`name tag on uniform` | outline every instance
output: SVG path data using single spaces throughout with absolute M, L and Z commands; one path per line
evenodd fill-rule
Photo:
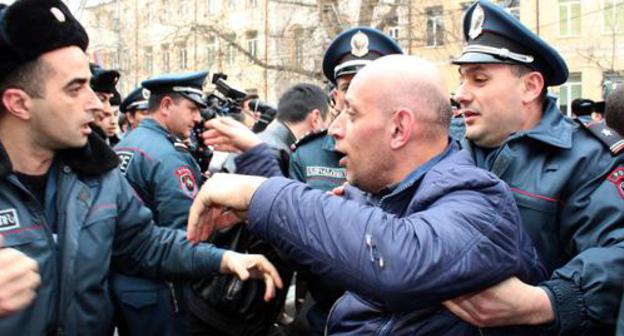
M 15 229 L 20 228 L 20 224 L 16 209 L 7 209 L 3 210 L 0 210 L 0 232 L 7 231 Z
M 307 177 L 327 177 L 331 178 L 342 179 L 346 178 L 345 168 L 335 168 L 316 166 L 306 167 L 306 173 Z

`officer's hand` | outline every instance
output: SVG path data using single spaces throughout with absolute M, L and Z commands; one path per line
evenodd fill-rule
M 26 307 L 32 302 L 36 295 L 36 290 L 41 283 L 41 279 L 38 273 L 38 266 L 37 262 L 16 249 L 10 248 L 2 248 L 2 239 L 0 236 L 0 317 L 14 313 Z
M 264 300 L 267 301 L 271 300 L 275 295 L 276 287 L 281 289 L 283 285 L 282 281 L 276 269 L 263 255 L 251 254 L 242 254 L 231 251 L 226 251 L 223 256 L 220 268 L 220 273 L 230 273 L 235 274 L 243 281 L 251 278 L 263 280 L 265 284 L 266 290 L 265 288 Z
M 549 298 L 544 289 L 526 284 L 517 278 L 513 277 L 480 292 L 466 295 L 443 302 L 444 306 L 456 316 L 469 323 L 479 327 L 490 327 L 514 325 L 536 325 L 554 321 L 554 315 Z
M 205 123 L 205 127 L 207 130 L 202 135 L 204 144 L 208 146 L 212 146 L 215 150 L 219 151 L 239 153 L 244 152 L 262 143 L 262 140 L 245 125 L 229 117 L 219 117 L 210 120 Z
M 226 174 L 219 173 L 214 175 L 205 182 L 195 198 L 190 210 L 187 228 L 187 237 L 189 241 L 196 243 L 209 238 L 213 231 L 229 227 L 245 219 L 247 215 L 247 211 L 254 193 L 257 189 L 267 178 L 246 175 Z

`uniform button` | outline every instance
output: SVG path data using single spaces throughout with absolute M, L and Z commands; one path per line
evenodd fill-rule
M 63 172 L 67 174 L 71 173 L 72 170 L 71 169 L 69 166 L 64 166 L 63 168 Z

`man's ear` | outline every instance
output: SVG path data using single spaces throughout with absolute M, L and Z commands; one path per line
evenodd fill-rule
M 402 108 L 394 112 L 391 122 L 391 136 L 390 145 L 392 149 L 398 149 L 404 146 L 409 140 L 411 136 L 414 120 L 415 122 L 414 112 L 408 109 Z
M 31 117 L 32 98 L 24 91 L 20 89 L 14 88 L 7 88 L 2 94 L 2 102 L 6 109 L 7 113 L 8 113 L 20 119 L 25 120 L 29 120 Z
M 163 114 L 163 116 L 169 116 L 170 112 L 170 109 L 174 103 L 174 102 L 172 98 L 168 96 L 165 96 L 161 99 L 160 104 L 160 109 L 159 107 L 160 112 L 158 112 Z
M 322 120 L 321 115 L 319 109 L 315 109 L 308 113 L 308 114 L 306 118 L 307 122 L 309 128 L 313 129 L 320 128 L 318 127 L 322 122 Z
M 524 76 L 523 81 L 524 84 L 523 103 L 529 103 L 539 98 L 543 90 L 545 83 L 543 76 L 538 71 L 534 71 Z

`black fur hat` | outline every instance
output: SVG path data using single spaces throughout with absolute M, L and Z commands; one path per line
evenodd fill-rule
M 88 37 L 84 28 L 74 17 L 64 3 L 59 0 L 19 0 L 5 8 L 0 8 L 0 79 L 4 78 L 18 66 L 34 60 L 44 53 L 67 46 L 77 46 L 86 51 L 88 44 Z

